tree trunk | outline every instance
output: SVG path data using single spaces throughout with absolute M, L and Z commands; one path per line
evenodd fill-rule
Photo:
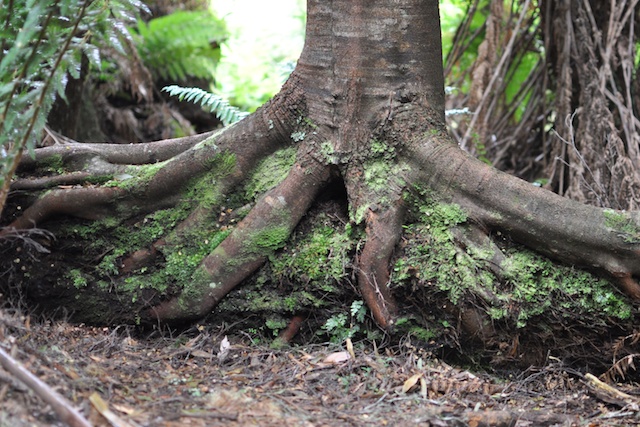
M 623 333 L 636 316 L 636 309 L 602 277 L 612 278 L 631 299 L 640 299 L 640 214 L 599 209 L 571 201 L 497 171 L 465 153 L 448 138 L 444 123 L 443 72 L 437 0 L 309 0 L 307 40 L 296 69 L 277 96 L 248 118 L 222 131 L 195 137 L 126 146 L 72 143 L 44 148 L 22 163 L 22 174 L 50 174 L 40 178 L 21 178 L 12 185 L 16 193 L 5 216 L 11 223 L 1 231 L 6 252 L 2 288 L 14 293 L 19 288 L 41 304 L 75 311 L 77 320 L 96 322 L 178 322 L 202 318 L 216 309 L 217 314 L 266 312 L 287 317 L 308 313 L 348 297 L 352 278 L 377 324 L 386 331 L 420 331 L 420 337 L 460 342 L 457 333 L 466 333 L 499 358 L 523 357 L 530 349 L 525 342 L 543 349 L 579 327 L 565 319 L 569 312 L 595 334 Z M 56 240 L 35 232 L 35 226 L 51 229 Z M 561 266 L 524 249 L 520 244 L 566 265 Z M 32 261 L 29 255 L 47 249 L 52 252 Z M 581 356 L 591 356 L 587 345 L 579 344 Z M 573 270 L 576 265 L 605 276 Z

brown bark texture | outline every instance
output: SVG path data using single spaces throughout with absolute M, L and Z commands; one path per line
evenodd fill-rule
M 617 209 L 637 210 L 640 179 L 638 172 L 638 87 L 637 70 L 638 17 L 636 1 L 615 2 L 598 0 L 574 1 L 553 0 L 536 3 L 529 0 L 513 0 L 508 10 L 503 3 L 496 0 L 485 11 L 479 1 L 474 1 L 458 30 L 446 62 L 447 85 L 456 88 L 470 84 L 468 93 L 462 90 L 449 98 L 447 107 L 453 111 L 467 107 L 473 115 L 452 115 L 449 120 L 454 138 L 466 149 L 502 170 L 541 184 L 564 196 L 592 205 Z M 465 50 L 478 43 L 477 58 L 470 67 L 465 62 Z M 479 15 L 486 15 L 486 23 L 478 27 Z
M 390 288 L 391 266 L 404 244 L 405 226 L 415 220 L 416 205 L 433 202 L 457 205 L 467 218 L 450 226 L 461 248 L 483 247 L 492 250 L 485 263 L 499 280 L 503 257 L 494 240 L 509 238 L 550 258 L 613 278 L 630 299 L 640 300 L 640 213 L 600 209 L 573 201 L 496 170 L 463 151 L 447 134 L 444 115 L 444 87 L 438 7 L 437 0 L 338 0 L 332 1 L 308 0 L 307 41 L 296 68 L 278 95 L 253 114 L 228 128 L 205 135 L 130 145 L 62 143 L 36 150 L 35 159 L 24 158 L 20 176 L 25 176 L 55 156 L 68 172 L 35 179 L 21 177 L 13 183 L 15 206 L 4 214 L 7 222 L 0 235 L 12 248 L 29 240 L 32 251 L 56 245 L 35 234 L 34 228 L 47 228 L 57 222 L 73 229 L 76 218 L 105 224 L 111 217 L 131 226 L 132 234 L 149 219 L 149 213 L 187 203 L 191 210 L 170 227 L 131 253 L 115 253 L 113 248 L 92 256 L 91 262 L 99 264 L 112 254 L 117 264 L 103 288 L 114 321 L 173 322 L 203 318 L 240 283 L 245 283 L 264 262 L 287 247 L 287 240 L 326 189 L 336 185 L 345 189 L 349 223 L 363 230 L 353 260 L 354 282 L 377 324 L 385 330 L 393 330 L 402 305 Z M 203 234 L 195 235 L 189 233 L 224 210 L 230 195 L 239 190 L 264 159 L 287 149 L 295 149 L 295 159 L 285 178 L 245 206 L 237 206 L 235 211 L 248 210 L 227 226 L 225 236 L 216 245 Z M 188 289 L 141 287 L 138 299 L 124 301 L 118 287 L 125 286 L 131 272 L 156 269 L 164 253 L 195 238 L 206 242 L 208 249 L 190 274 Z M 84 282 L 63 291 L 49 289 L 47 281 L 29 287 L 29 295 L 45 295 L 71 308 Z M 493 330 L 479 310 L 471 309 L 457 312 L 460 321 L 489 341 Z M 213 177 L 198 193 L 185 192 L 195 182 Z M 13 264 L 13 271 L 2 276 L 9 282 L 24 273 Z M 77 252 L 79 270 L 89 261 Z M 487 302 L 493 298 L 491 292 L 479 292 Z M 425 239 L 425 247 L 438 241 Z

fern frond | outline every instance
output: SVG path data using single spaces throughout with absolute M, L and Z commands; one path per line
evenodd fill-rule
M 122 24 L 119 19 L 136 16 L 140 5 L 139 0 L 112 0 L 108 2 L 96 2 L 81 0 L 14 0 L 0 6 L 0 20 L 4 25 L 0 33 L 0 139 L 0 211 L 8 192 L 10 181 L 24 150 L 33 151 L 36 139 L 43 129 L 49 112 L 56 98 L 64 96 L 69 74 L 76 79 L 80 76 L 82 52 L 93 52 L 88 59 L 96 59 L 97 45 L 110 44 L 103 41 L 119 38 L 114 28 Z
M 616 382 L 616 380 L 620 379 L 624 380 L 627 373 L 630 369 L 636 370 L 636 367 L 634 363 L 634 359 L 640 356 L 639 354 L 630 354 L 615 362 L 602 376 L 603 380 L 607 383 L 611 384 Z
M 162 91 L 167 92 L 172 96 L 176 96 L 181 101 L 186 101 L 198 104 L 205 110 L 216 114 L 225 126 L 236 122 L 247 116 L 250 113 L 244 112 L 229 104 L 228 100 L 220 96 L 195 87 L 187 88 L 175 85 L 163 87 Z
M 220 52 L 219 45 L 227 38 L 227 31 L 223 22 L 215 17 L 208 11 L 179 11 L 165 16 L 153 19 L 147 23 L 139 21 L 133 35 L 140 56 L 145 64 L 155 76 L 176 81 L 184 80 L 189 76 L 211 80 L 216 65 L 220 59 Z

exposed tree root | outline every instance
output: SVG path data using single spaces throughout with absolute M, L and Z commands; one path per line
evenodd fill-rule
M 396 314 L 397 309 L 395 301 L 388 287 L 389 275 L 389 262 L 394 249 L 401 235 L 404 216 L 404 208 L 400 200 L 397 205 L 379 212 L 369 210 L 366 221 L 366 235 L 367 239 L 358 263 L 358 284 L 362 295 L 378 325 L 385 329 L 393 325 L 393 318 Z
M 637 281 L 633 279 L 630 273 L 625 273 L 620 276 L 616 277 L 618 281 L 620 288 L 628 295 L 636 301 L 640 301 L 640 286 Z
M 281 343 L 286 344 L 290 343 L 293 339 L 298 333 L 302 325 L 305 320 L 306 316 L 300 315 L 295 315 L 289 322 L 286 328 L 278 335 L 278 339 Z
M 65 164 L 84 164 L 89 159 L 98 157 L 109 163 L 125 165 L 146 164 L 167 160 L 189 149 L 198 143 L 204 141 L 216 132 L 208 132 L 202 134 L 173 139 L 136 144 L 79 143 L 65 138 L 65 142 L 37 149 L 34 157 L 26 156 L 20 161 L 20 169 L 30 169 L 52 157 L 59 156 Z
M 470 156 L 445 140 L 437 142 L 435 138 L 413 153 L 425 166 L 422 171 L 428 184 L 436 193 L 445 194 L 455 187 L 451 200 L 464 208 L 471 219 L 488 230 L 501 230 L 519 242 L 565 264 L 574 265 L 608 273 L 612 277 L 618 279 L 624 292 L 636 300 L 640 297 L 640 288 L 634 276 L 640 276 L 640 242 L 637 238 L 640 228 L 640 213 L 600 209 L 567 199 L 498 171 Z
M 54 215 L 69 215 L 87 219 L 99 219 L 110 212 L 110 205 L 113 200 L 124 195 L 125 191 L 118 188 L 100 187 L 83 188 L 68 190 L 58 190 L 45 195 L 24 211 L 25 212 L 7 227 L 0 229 L 0 237 L 15 230 L 23 230 L 33 228 L 46 219 Z
M 199 207 L 192 211 L 186 219 L 176 226 L 169 236 L 162 237 L 156 241 L 148 248 L 138 250 L 124 258 L 119 266 L 120 273 L 129 273 L 144 267 L 152 265 L 157 255 L 169 241 L 173 241 L 179 239 L 179 235 L 191 227 L 195 227 L 200 222 L 205 220 L 208 213 L 206 209 Z
M 311 205 L 319 191 L 330 179 L 330 167 L 321 165 L 313 160 L 296 162 L 285 180 L 272 190 L 266 193 L 237 227 L 210 255 L 206 257 L 194 275 L 194 282 L 190 290 L 184 290 L 182 295 L 152 308 L 150 314 L 162 321 L 180 320 L 204 316 L 225 296 L 244 279 L 262 265 L 270 253 L 284 244 L 293 229 Z
M 34 227 L 54 214 L 64 214 L 89 219 L 99 219 L 114 212 L 116 205 L 122 210 L 150 211 L 175 204 L 178 191 L 189 182 L 219 165 L 213 159 L 220 154 L 234 156 L 235 168 L 221 185 L 225 191 L 244 179 L 257 162 L 280 146 L 282 138 L 275 132 L 274 127 L 264 123 L 259 112 L 247 118 L 243 122 L 207 139 L 191 137 L 172 141 L 181 150 L 179 154 L 162 163 L 154 163 L 150 165 L 133 165 L 126 168 L 106 162 L 100 155 L 105 154 L 110 161 L 123 161 L 127 156 L 121 157 L 116 150 L 122 147 L 133 147 L 132 151 L 155 161 L 153 150 L 158 143 L 149 143 L 130 146 L 104 144 L 97 152 L 91 148 L 87 149 L 81 148 L 82 144 L 69 148 L 68 160 L 73 163 L 72 167 L 88 169 L 93 174 L 110 174 L 128 172 L 124 180 L 125 186 L 103 187 L 94 187 L 54 190 L 39 199 L 25 211 L 23 215 L 8 226 L 5 231 L 0 230 L 0 235 L 11 229 L 25 229 Z M 35 152 L 48 151 L 47 156 L 56 156 L 66 151 L 66 145 L 42 148 Z M 158 168 L 149 179 L 144 177 L 146 167 Z M 76 180 L 75 174 L 67 175 L 62 174 L 57 180 Z M 23 180 L 16 185 L 34 187 Z M 193 147 L 199 141 L 201 145 L 189 151 L 185 145 Z M 45 178 L 42 182 L 46 187 L 52 182 Z M 35 157 L 41 161 L 46 158 L 39 154 Z M 274 102 L 264 108 L 278 105 Z M 166 145 L 160 144 L 161 152 Z M 101 144 L 87 144 L 92 146 Z
M 94 174 L 89 172 L 74 172 L 67 174 L 41 178 L 29 179 L 22 179 L 12 182 L 11 187 L 11 191 L 22 190 L 39 190 L 58 186 L 81 185 L 90 181 L 94 178 Z

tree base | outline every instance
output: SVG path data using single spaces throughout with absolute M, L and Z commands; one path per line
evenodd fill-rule
M 633 329 L 637 311 L 603 279 L 550 261 L 497 234 L 490 244 L 499 249 L 502 266 L 511 266 L 496 276 L 495 255 L 486 241 L 478 242 L 476 230 L 464 221 L 455 205 L 421 204 L 411 211 L 399 245 L 392 258 L 390 288 L 399 304 L 394 328 L 381 332 L 366 313 L 357 289 L 354 263 L 365 236 L 364 228 L 349 224 L 345 188 L 339 182 L 323 191 L 286 243 L 253 275 L 229 293 L 203 321 L 253 333 L 256 337 L 277 337 L 294 317 L 306 318 L 294 342 L 367 338 L 379 342 L 402 342 L 407 335 L 416 346 L 444 359 L 499 368 L 545 364 L 549 356 L 604 372 L 614 360 L 632 352 L 624 338 Z M 167 248 L 155 258 L 155 264 L 121 274 L 116 267 L 132 250 L 117 246 L 135 231 L 140 234 L 145 225 L 152 229 L 160 216 L 156 213 L 115 226 L 62 218 L 49 226 L 57 238 L 36 234 L 15 240 L 3 239 L 1 271 L 5 271 L 0 287 L 9 297 L 25 299 L 46 315 L 55 315 L 90 324 L 137 324 L 148 328 L 157 326 L 144 318 L 145 311 L 168 295 L 181 293 L 180 277 L 191 277 L 187 272 L 170 278 L 166 273 L 173 268 Z M 224 231 L 240 218 L 233 215 L 247 200 L 240 200 L 219 212 L 209 229 Z M 155 270 L 169 281 L 163 295 L 152 287 Z M 36 242 L 51 249 L 48 254 L 38 252 Z M 180 248 L 184 260 L 196 249 Z M 20 212 L 13 203 L 7 212 Z M 110 240 L 96 244 L 103 236 L 111 236 Z M 577 284 L 569 290 L 567 283 Z

